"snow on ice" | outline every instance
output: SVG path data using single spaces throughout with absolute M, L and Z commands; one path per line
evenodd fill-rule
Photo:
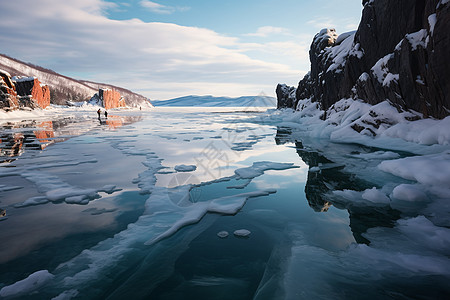
M 18 297 L 27 295 L 36 290 L 37 290 L 46 284 L 54 278 L 54 276 L 46 270 L 42 270 L 34 273 L 30 275 L 26 278 L 11 285 L 3 287 L 0 291 L 0 296 L 5 298 L 8 297 Z

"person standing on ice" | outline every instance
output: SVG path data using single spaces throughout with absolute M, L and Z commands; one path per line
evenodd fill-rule
M 101 110 L 99 109 L 97 110 L 98 118 L 100 119 L 101 114 Z
M 106 110 L 105 109 L 104 116 L 105 114 L 105 118 L 107 118 L 108 114 Z

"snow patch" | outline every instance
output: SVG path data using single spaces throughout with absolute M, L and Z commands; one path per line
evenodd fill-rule
M 411 46 L 413 51 L 417 49 L 419 46 L 426 49 L 427 43 L 428 32 L 425 28 L 414 33 L 408 34 L 404 37 L 407 39 Z
M 389 87 L 392 82 L 398 82 L 399 78 L 399 74 L 387 73 L 385 79 L 384 77 L 383 84 L 381 85 Z
M 428 17 L 429 27 L 430 25 L 430 31 L 431 35 L 433 35 L 435 26 L 437 22 L 437 18 L 436 13 L 432 14 Z
M 354 41 L 355 32 L 353 32 L 344 34 L 345 39 L 343 39 L 340 45 L 335 46 L 328 49 L 328 56 L 333 58 L 333 62 L 328 68 L 326 72 L 328 73 L 329 72 L 334 71 L 344 66 L 347 58 L 352 48 Z
M 391 53 L 378 60 L 375 64 L 371 69 L 372 72 L 380 83 L 383 83 L 386 77 L 389 72 L 388 66 L 387 66 L 390 59 L 392 59 L 394 55 Z

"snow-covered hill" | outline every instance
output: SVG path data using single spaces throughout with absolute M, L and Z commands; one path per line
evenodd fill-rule
M 106 88 L 118 90 L 125 99 L 127 106 L 137 107 L 142 106 L 147 107 L 149 106 L 149 102 L 147 98 L 126 89 L 108 84 L 85 81 L 74 79 L 57 73 L 51 70 L 12 58 L 8 56 L 0 54 L 0 69 L 7 71 L 13 76 L 33 76 L 38 78 L 40 82 L 49 86 L 50 86 L 51 98 L 52 103 L 59 104 L 64 104 L 68 101 L 76 102 L 89 100 L 96 92 L 97 94 L 99 88 Z
M 188 96 L 162 101 L 152 101 L 152 104 L 156 106 L 188 107 L 192 106 L 197 107 L 276 107 L 276 98 L 267 96 L 244 96 L 236 98 L 224 97 L 202 96 L 192 96 Z

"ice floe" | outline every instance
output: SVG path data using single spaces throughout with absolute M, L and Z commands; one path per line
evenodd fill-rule
M 37 290 L 46 284 L 54 278 L 54 276 L 46 270 L 42 270 L 34 273 L 30 275 L 26 278 L 8 286 L 4 286 L 0 291 L 0 296 L 6 298 L 19 297 L 27 295 L 36 290 Z
M 197 168 L 197 166 L 193 165 L 185 165 L 181 164 L 183 165 L 177 165 L 174 167 L 175 171 L 180 172 L 191 172 L 196 170 Z
M 271 170 L 284 170 L 294 168 L 298 168 L 298 166 L 296 166 L 292 163 L 280 163 L 265 161 L 261 161 L 263 162 L 256 162 L 250 167 L 243 168 L 237 169 L 236 168 L 235 173 L 238 177 L 239 178 L 244 179 L 248 179 L 257 177 L 261 175 L 266 171 Z

